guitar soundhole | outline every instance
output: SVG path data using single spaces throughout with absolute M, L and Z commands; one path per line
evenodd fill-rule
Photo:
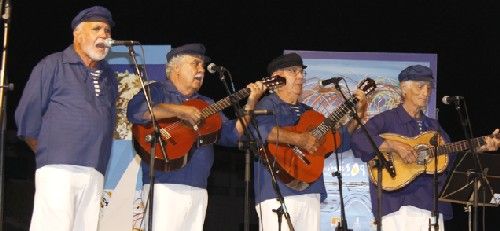
M 425 165 L 428 161 L 429 155 L 428 148 L 424 146 L 417 146 L 417 149 L 416 149 L 418 156 L 416 162 L 416 163 L 420 165 Z

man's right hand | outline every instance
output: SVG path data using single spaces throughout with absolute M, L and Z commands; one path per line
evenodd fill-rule
M 24 140 L 33 152 L 36 153 L 37 147 L 37 143 L 38 143 L 37 139 L 33 138 L 25 137 L 25 139 Z
M 190 106 L 180 105 L 176 105 L 173 107 L 176 117 L 189 123 L 192 125 L 198 125 L 200 121 L 202 116 L 201 112 L 198 108 Z
M 390 148 L 391 152 L 395 152 L 396 153 L 400 156 L 404 163 L 410 164 L 411 163 L 415 163 L 417 158 L 417 154 L 415 150 L 409 145 L 398 141 L 386 140 L 386 141 Z
M 306 151 L 311 154 L 316 152 L 320 145 L 320 141 L 309 132 L 304 132 L 299 134 L 298 147 Z

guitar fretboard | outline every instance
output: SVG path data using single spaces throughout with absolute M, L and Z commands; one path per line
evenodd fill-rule
M 448 153 L 464 151 L 470 149 L 469 143 L 465 140 L 456 142 L 442 145 L 437 148 L 439 154 L 448 154 Z M 481 136 L 483 137 L 479 137 L 471 139 L 472 146 L 479 147 L 485 144 L 485 136 Z M 432 149 L 431 153 L 434 154 L 434 149 Z
M 233 99 L 236 103 L 237 102 L 249 96 L 250 94 L 250 89 L 248 88 L 244 88 L 233 94 L 209 106 L 202 110 L 202 119 L 205 119 L 214 114 L 217 113 L 230 106 Z
M 319 125 L 312 131 L 312 135 L 316 137 L 317 138 L 321 138 L 337 124 L 343 116 L 347 114 L 350 110 L 350 108 L 354 106 L 358 101 L 357 97 L 352 97 L 346 101 L 338 108 L 333 112 Z

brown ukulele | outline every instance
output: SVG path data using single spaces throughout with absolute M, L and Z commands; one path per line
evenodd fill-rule
M 195 126 L 188 123 L 177 118 L 162 119 L 158 120 L 160 139 L 163 144 L 168 161 L 166 161 L 159 143 L 157 143 L 155 153 L 155 169 L 168 172 L 174 170 L 184 167 L 192 156 L 188 153 L 194 144 L 201 145 L 210 144 L 216 142 L 218 133 L 222 125 L 222 118 L 219 114 L 220 111 L 230 106 L 232 100 L 238 101 L 247 97 L 250 95 L 250 88 L 245 88 L 211 105 L 204 101 L 199 99 L 192 99 L 185 102 L 181 105 L 196 107 L 201 111 L 202 116 L 201 123 Z M 151 123 L 146 124 L 135 124 L 132 126 L 133 142 L 135 149 L 141 157 L 146 160 L 150 158 L 149 150 L 151 146 L 150 141 L 154 131 Z M 263 83 L 267 88 L 272 89 L 286 84 L 286 79 L 279 76 L 267 77 L 263 79 Z
M 448 153 L 464 151 L 470 149 L 468 142 L 465 140 L 446 144 L 440 135 L 434 131 L 426 131 L 414 137 L 408 137 L 392 133 L 386 133 L 378 135 L 387 140 L 398 141 L 410 145 L 417 153 L 417 162 L 408 164 L 404 162 L 397 153 L 383 153 L 387 160 L 392 161 L 397 174 L 393 179 L 389 174 L 386 169 L 383 169 L 382 174 L 382 189 L 389 191 L 394 191 L 406 186 L 411 182 L 419 175 L 423 173 L 434 174 L 434 156 L 435 150 L 432 143 L 439 144 L 437 148 L 438 158 L 437 172 L 440 173 L 444 171 L 448 164 Z M 378 172 L 375 163 L 378 158 L 376 157 L 368 162 L 369 174 L 371 182 L 377 185 L 377 180 Z M 485 144 L 485 136 L 472 139 L 473 146 L 479 147 Z M 495 136 L 500 138 L 500 133 Z
M 351 111 L 351 107 L 355 106 L 358 101 L 357 97 L 352 97 L 341 105 L 326 118 L 319 112 L 312 110 L 306 111 L 299 119 L 297 125 L 286 127 L 282 129 L 300 133 L 308 131 L 315 137 L 321 141 L 321 145 L 315 153 L 309 153 L 295 146 L 288 144 L 279 144 L 268 142 L 267 149 L 270 159 L 276 161 L 277 165 L 275 165 L 274 170 L 279 179 L 289 187 L 299 191 L 306 189 L 312 183 L 320 177 L 323 171 L 324 161 L 328 154 L 340 146 L 341 142 L 340 134 L 331 131 L 340 120 L 343 117 Z M 372 93 L 376 86 L 374 79 L 366 78 L 357 87 L 366 94 Z

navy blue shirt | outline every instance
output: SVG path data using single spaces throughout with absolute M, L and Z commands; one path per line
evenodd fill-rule
M 36 155 L 37 168 L 50 164 L 58 164 L 77 165 L 91 167 L 104 174 L 110 157 L 113 131 L 115 123 L 115 103 L 117 96 L 117 81 L 114 74 L 105 61 L 100 61 L 95 71 L 91 70 L 85 66 L 71 45 L 62 52 L 58 52 L 50 55 L 41 60 L 33 70 L 26 85 L 21 99 L 15 113 L 15 118 L 18 129 L 18 135 L 22 138 L 33 138 L 38 140 Z
M 273 110 L 275 115 L 258 116 L 254 117 L 257 121 L 259 131 L 263 138 L 266 139 L 273 127 L 280 126 L 278 127 L 296 125 L 300 117 L 306 110 L 310 110 L 311 108 L 303 103 L 299 103 L 295 105 L 288 104 L 283 101 L 275 94 L 270 94 L 270 95 L 263 97 L 261 101 L 257 104 L 256 109 L 262 109 Z M 272 186 L 271 176 L 267 169 L 261 161 L 259 161 L 254 163 L 254 184 L 255 202 L 258 203 L 269 199 L 276 198 L 275 192 Z M 278 180 L 278 185 L 283 196 L 310 194 L 320 194 L 322 202 L 327 196 L 323 176 L 322 174 L 318 180 L 317 180 L 304 190 L 300 191 L 295 190 L 287 186 Z M 350 142 L 350 135 L 347 131 L 347 127 L 343 126 L 340 131 L 342 143 L 340 147 L 337 150 L 341 152 L 348 150 Z
M 449 137 L 442 129 L 437 120 L 427 117 L 422 113 L 422 120 L 418 121 L 411 117 L 401 105 L 393 109 L 385 111 L 375 116 L 368 121 L 365 126 L 378 147 L 385 141 L 378 135 L 384 133 L 395 133 L 409 137 L 413 137 L 424 131 L 438 131 L 448 143 Z M 390 192 L 388 191 L 383 191 L 382 196 L 382 216 L 399 210 L 400 206 L 413 206 L 430 211 L 433 209 L 433 175 L 429 174 L 420 174 L 416 179 L 406 186 L 398 190 Z M 374 158 L 375 154 L 373 149 L 363 130 L 359 129 L 352 134 L 351 145 L 354 156 L 362 159 L 362 161 L 366 162 Z M 452 209 L 449 203 L 440 202 L 438 206 L 439 211 L 445 219 L 452 219 Z M 377 189 L 373 183 L 370 183 L 370 190 L 373 214 L 375 215 L 377 210 Z M 450 171 L 455 156 L 451 154 L 447 170 L 443 174 L 439 174 L 438 180 L 439 184 L 439 189 L 443 188 L 446 178 L 447 172 Z
M 213 144 L 197 147 L 194 144 L 190 151 L 192 158 L 183 168 L 168 172 L 159 171 L 155 171 L 156 183 L 181 184 L 202 188 L 206 188 L 207 184 L 207 180 L 214 160 L 214 155 Z M 162 82 L 157 82 L 150 84 L 151 101 L 154 106 L 161 103 L 176 104 L 181 104 L 190 99 L 200 99 L 205 101 L 211 105 L 214 101 L 209 98 L 196 93 L 189 97 L 182 95 L 175 87 L 170 80 Z M 128 102 L 127 116 L 130 122 L 137 124 L 142 124 L 150 122 L 142 117 L 147 110 L 147 106 L 142 90 Z M 235 126 L 236 121 L 227 119 L 221 112 L 220 114 L 223 120 L 221 131 L 221 135 L 217 143 L 226 146 L 236 146 L 239 136 Z M 143 183 L 149 183 L 149 165 L 143 160 L 141 164 L 143 175 Z

